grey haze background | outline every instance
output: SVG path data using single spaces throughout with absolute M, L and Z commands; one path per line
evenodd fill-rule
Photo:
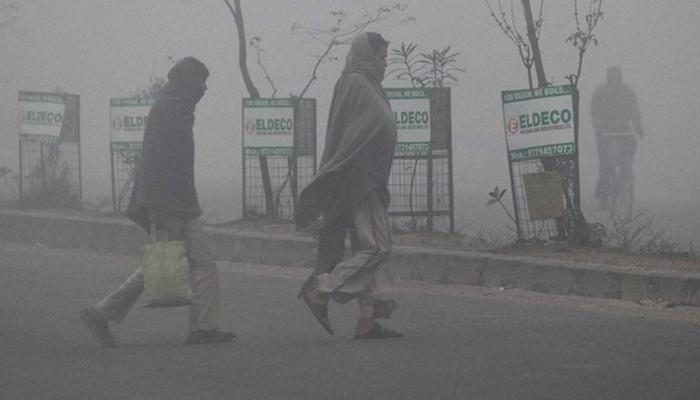
M 108 102 L 111 97 L 128 96 L 154 76 L 164 76 L 171 65 L 168 57 L 196 56 L 210 67 L 209 91 L 198 107 L 195 127 L 197 186 L 207 222 L 229 221 L 241 217 L 240 186 L 240 99 L 247 96 L 237 67 L 237 40 L 234 23 L 223 1 L 215 0 L 68 0 L 21 0 L 16 25 L 0 32 L 0 164 L 18 171 L 17 96 L 20 90 L 51 91 L 58 87 L 81 96 L 83 188 L 85 201 L 94 204 L 111 197 L 108 137 Z M 604 81 L 606 67 L 618 64 L 637 93 L 647 136 L 640 142 L 635 162 L 638 206 L 682 243 L 700 242 L 700 186 L 698 177 L 700 90 L 697 75 L 700 70 L 700 3 L 696 0 L 605 0 L 605 17 L 597 31 L 600 43 L 586 54 L 581 84 L 581 164 L 584 210 L 589 220 L 603 222 L 605 217 L 597 212 L 592 196 L 597 170 L 597 157 L 589 115 L 589 101 L 594 87 Z M 423 51 L 451 44 L 466 71 L 453 91 L 453 107 L 456 226 L 467 233 L 488 232 L 505 233 L 506 215 L 496 207 L 486 208 L 487 192 L 495 186 L 509 186 L 499 91 L 526 87 L 526 77 L 513 44 L 499 31 L 482 0 L 406 1 L 416 21 L 398 26 L 375 26 L 395 47 L 402 42 L 416 42 Z M 373 10 L 383 2 L 370 0 L 241 0 L 249 36 L 261 36 L 265 63 L 280 90 L 277 97 L 299 92 L 309 75 L 319 47 L 304 36 L 289 34 L 292 23 L 322 27 L 331 23 L 330 10 L 342 9 L 356 17 L 365 10 Z M 565 83 L 564 76 L 576 70 L 576 51 L 563 40 L 574 29 L 573 0 L 546 1 L 541 41 L 547 75 L 555 84 Z M 346 49 L 340 49 L 341 62 L 325 65 L 307 96 L 318 99 L 319 151 L 321 151 L 332 87 L 341 69 Z M 250 65 L 263 96 L 271 94 L 251 59 Z M 0 183 L 0 197 L 7 199 L 12 194 L 6 184 Z M 397 81 L 386 80 L 386 86 L 403 86 Z

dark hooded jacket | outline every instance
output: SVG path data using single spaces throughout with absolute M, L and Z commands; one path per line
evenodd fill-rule
M 193 130 L 195 106 L 204 94 L 203 80 L 210 74 L 204 64 L 192 57 L 187 57 L 177 62 L 168 73 L 168 82 L 160 91 L 149 113 L 143 140 L 143 146 L 138 166 L 135 173 L 135 180 L 126 216 L 150 233 L 150 212 L 189 218 L 197 218 L 201 212 L 195 187 L 194 172 L 194 149 Z
M 621 69 L 618 67 L 609 67 L 607 74 L 607 81 L 604 85 L 597 87 L 593 93 L 591 104 L 591 115 L 595 131 L 598 136 L 615 132 L 629 132 L 632 127 L 637 131 L 641 130 L 641 118 L 635 93 L 631 86 L 623 82 Z
M 378 189 L 382 192 L 387 208 L 389 203 L 389 194 L 387 186 L 397 134 L 393 112 L 381 84 L 383 77 L 383 65 L 379 65 L 369 42 L 368 36 L 366 32 L 354 40 L 346 60 L 345 69 L 335 86 L 329 114 L 324 151 L 318 172 L 310 184 L 302 191 L 296 208 L 295 221 L 299 230 L 324 214 L 324 223 L 332 223 L 333 219 L 346 217 L 371 190 Z

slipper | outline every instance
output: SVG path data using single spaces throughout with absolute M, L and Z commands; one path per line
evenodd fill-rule
M 308 298 L 306 293 L 302 293 L 300 297 L 308 307 L 312 314 L 328 334 L 334 335 L 328 316 L 328 307 L 327 303 L 320 304 L 312 301 Z
M 399 338 L 403 337 L 403 334 L 386 328 L 375 322 L 373 322 L 371 329 L 367 333 L 361 334 L 355 334 L 354 339 L 380 339 L 395 338 Z
M 393 299 L 374 299 L 373 304 L 373 313 L 372 317 L 375 319 L 389 319 L 394 311 L 399 307 L 398 303 Z

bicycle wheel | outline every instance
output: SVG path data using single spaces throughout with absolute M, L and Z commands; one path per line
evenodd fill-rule
M 612 166 L 610 185 L 610 219 L 617 219 L 628 220 L 632 218 L 633 214 L 634 198 L 634 179 L 632 169 L 632 164 L 636 145 L 635 138 L 629 134 L 617 134 L 610 143 L 609 148 L 609 153 L 613 167 Z
M 634 195 L 634 180 L 630 166 L 620 166 L 620 170 L 616 177 L 611 207 L 611 217 L 614 218 L 616 217 L 625 220 L 629 220 L 633 217 Z

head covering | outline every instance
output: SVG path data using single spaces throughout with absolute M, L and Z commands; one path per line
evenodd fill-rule
M 350 50 L 346 58 L 345 67 L 343 71 L 343 75 L 353 72 L 359 72 L 380 83 L 384 77 L 385 65 L 379 61 L 377 55 L 383 44 L 388 45 L 388 42 L 383 39 L 380 34 L 372 32 L 366 32 L 359 35 L 352 41 Z
M 388 47 L 389 42 L 384 39 L 379 33 L 373 32 L 367 32 L 368 40 L 372 49 L 375 53 L 379 53 L 382 47 Z
M 176 62 L 167 75 L 169 81 L 169 85 L 180 95 L 192 101 L 196 104 L 203 96 L 205 91 L 202 82 L 209 77 L 209 71 L 203 63 L 194 57 L 186 57 Z
M 397 133 L 394 115 L 381 83 L 386 64 L 372 47 L 372 41 L 382 49 L 382 42 L 375 38 L 370 41 L 371 33 L 363 33 L 354 39 L 348 54 L 344 71 L 335 86 L 328 117 L 325 146 L 317 174 L 301 193 L 295 211 L 295 221 L 298 229 L 303 228 L 323 213 L 325 223 L 341 218 L 355 207 L 366 194 L 375 189 L 381 191 L 388 207 L 389 193 L 387 188 Z
M 203 63 L 194 57 L 188 56 L 178 61 L 169 71 L 167 76 L 170 81 L 188 81 L 197 78 L 208 78 L 209 74 L 209 71 Z
M 168 73 L 168 82 L 159 93 L 149 113 L 144 134 L 143 145 L 129 205 L 125 215 L 150 233 L 150 216 L 155 212 L 187 218 L 195 218 L 202 214 L 195 186 L 194 163 L 194 146 L 193 131 L 195 106 L 205 93 L 205 87 L 202 82 L 209 76 L 209 72 L 202 62 L 192 57 L 186 57 L 175 64 Z

